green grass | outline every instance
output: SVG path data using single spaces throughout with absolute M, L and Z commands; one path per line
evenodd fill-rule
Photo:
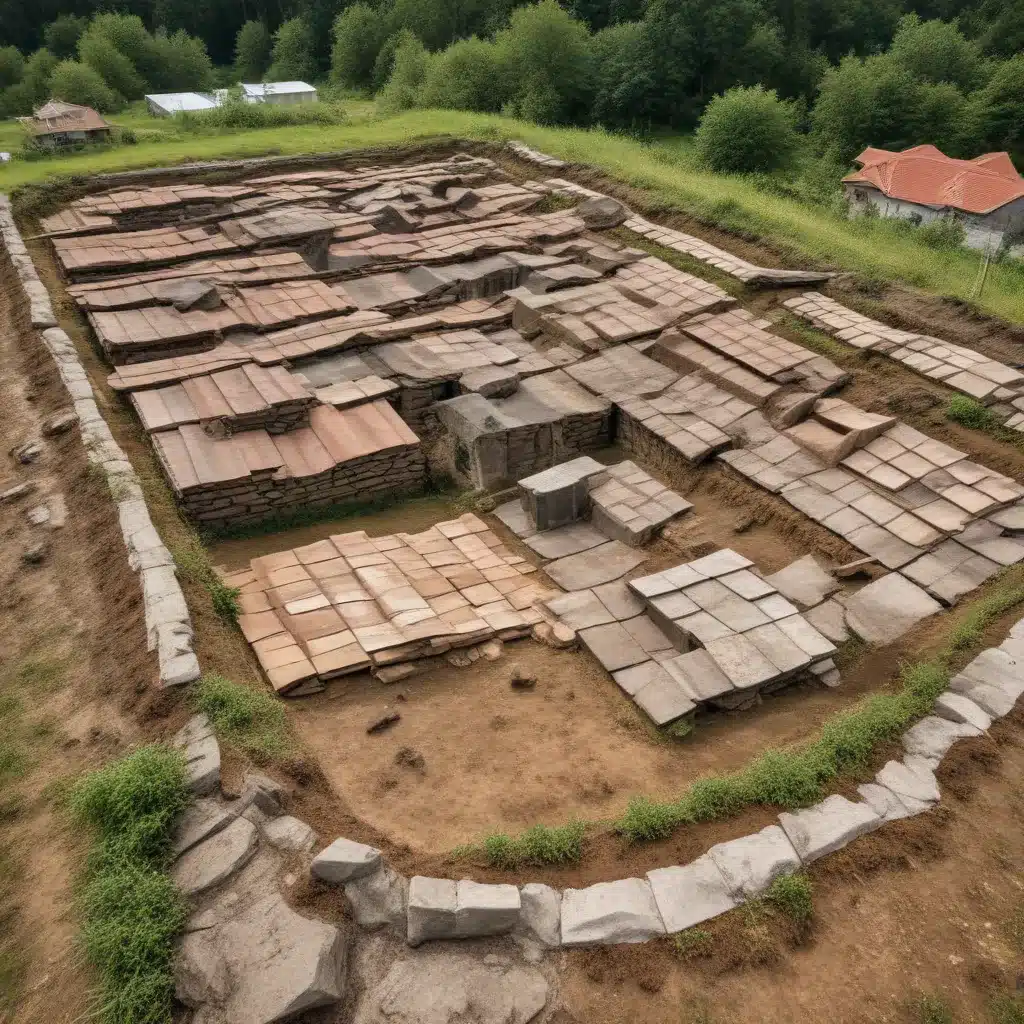
M 209 594 L 214 611 L 226 621 L 235 622 L 240 611 L 238 603 L 239 590 L 226 585 L 211 565 L 205 549 L 199 539 L 189 531 L 186 541 L 175 549 L 173 555 L 180 578 L 204 588 Z
M 918 1024 L 953 1024 L 953 1014 L 948 1002 L 943 996 L 934 994 L 924 994 L 916 999 L 914 1005 L 914 1013 Z
M 1003 993 L 998 995 L 991 999 L 988 1008 L 988 1020 L 993 1024 L 1024 1024 L 1024 995 Z
M 797 924 L 803 925 L 810 921 L 813 916 L 813 884 L 807 875 L 798 873 L 781 876 L 774 881 L 762 898 L 768 904 L 784 913 Z
M 291 746 L 287 725 L 286 712 L 282 703 L 268 691 L 236 683 L 216 674 L 207 674 L 193 685 L 190 696 L 194 707 L 208 716 L 215 730 L 222 739 L 246 752 L 258 760 L 269 760 L 282 756 Z
M 692 927 L 671 936 L 671 941 L 676 953 L 680 958 L 685 960 L 708 955 L 711 951 L 713 938 L 710 932 L 699 927 Z
M 954 395 L 949 399 L 946 409 L 946 417 L 950 420 L 968 428 L 977 429 L 985 429 L 991 427 L 994 422 L 992 414 L 983 404 L 967 395 Z
M 879 217 L 845 221 L 833 205 L 816 205 L 773 193 L 756 180 L 740 176 L 715 175 L 696 166 L 690 147 L 672 139 L 647 143 L 597 130 L 547 128 L 500 116 L 454 111 L 417 110 L 386 118 L 367 117 L 336 126 L 300 126 L 202 136 L 173 136 L 171 126 L 135 115 L 113 119 L 135 131 L 139 144 L 108 151 L 78 154 L 35 162 L 15 161 L 0 169 L 0 191 L 68 175 L 86 177 L 99 173 L 217 159 L 240 158 L 274 154 L 287 156 L 401 146 L 456 139 L 502 142 L 514 138 L 570 162 L 588 164 L 646 193 L 648 213 L 683 212 L 706 224 L 764 240 L 792 260 L 855 272 L 864 278 L 899 282 L 970 302 L 982 256 L 964 249 L 932 249 L 900 225 Z M 1024 265 L 1017 260 L 992 264 L 983 294 L 974 301 L 981 309 L 1015 322 L 1024 322 Z
M 453 855 L 462 858 L 482 855 L 489 865 L 500 868 L 511 869 L 526 865 L 543 865 L 573 863 L 581 860 L 586 829 L 585 823 L 574 821 L 565 825 L 553 827 L 537 825 L 514 837 L 504 834 L 494 834 L 484 839 L 481 844 L 459 848 Z
M 158 744 L 137 750 L 83 778 L 68 795 L 68 809 L 74 821 L 92 830 L 95 840 L 78 895 L 78 904 L 83 920 L 80 940 L 101 981 L 94 1015 L 104 1024 L 169 1024 L 172 1018 L 174 982 L 172 971 L 175 939 L 184 925 L 188 910 L 183 898 L 166 873 L 175 819 L 190 802 L 184 759 L 180 753 Z

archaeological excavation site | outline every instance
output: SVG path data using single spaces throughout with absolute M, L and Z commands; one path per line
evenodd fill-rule
M 818 878 L 949 813 L 944 760 L 997 734 L 1024 691 L 1024 628 L 1008 601 L 984 621 L 983 646 L 962 639 L 975 608 L 997 607 L 1024 562 L 1024 372 L 994 330 L 972 346 L 969 326 L 868 300 L 851 281 L 645 206 L 625 187 L 516 143 L 175 168 L 77 179 L 45 197 L 0 208 L 12 323 L 66 388 L 59 410 L 84 441 L 83 474 L 111 528 L 76 526 L 75 491 L 59 485 L 53 434 L 11 421 L 3 429 L 22 468 L 1 478 L 0 505 L 25 533 L 22 572 L 47 572 L 65 538 L 95 547 L 108 642 L 137 682 L 128 688 L 143 740 L 168 744 L 184 756 L 193 800 L 177 821 L 167 871 L 187 905 L 174 965 L 175 1020 L 200 1024 L 266 1024 L 286 1020 L 364 1024 L 603 1024 L 673 1020 L 671 988 L 609 985 L 616 970 L 640 978 L 735 916 L 769 906 L 787 879 Z M 286 723 L 286 753 L 248 748 L 201 695 L 242 686 Z M 985 413 L 987 432 L 951 422 L 942 408 L 958 395 Z M 799 791 L 783 764 L 792 751 L 814 751 L 813 783 Z M 925 686 L 912 671 L 925 662 L 945 673 Z M 773 1021 L 826 1019 L 819 1008 Z M 839 737 L 856 718 L 867 740 Z

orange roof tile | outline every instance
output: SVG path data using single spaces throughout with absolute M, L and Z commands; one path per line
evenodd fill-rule
M 1024 183 L 1006 152 L 985 154 L 969 161 L 950 158 L 932 145 L 920 145 L 897 153 L 869 146 L 855 160 L 862 168 L 844 178 L 844 182 L 869 184 L 889 197 L 923 205 L 946 207 L 977 214 L 988 213 L 1024 195 Z

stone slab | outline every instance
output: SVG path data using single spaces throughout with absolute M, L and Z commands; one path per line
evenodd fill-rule
M 630 635 L 620 622 L 612 622 L 606 624 L 584 629 L 579 632 L 579 639 L 608 672 L 614 672 L 648 660 L 649 655 Z
M 935 762 L 939 761 L 957 740 L 981 735 L 981 730 L 967 723 L 958 723 L 933 715 L 921 720 L 903 735 L 903 748 L 910 754 L 916 754 Z
M 601 945 L 644 942 L 666 933 L 651 886 L 646 880 L 634 877 L 615 881 L 598 883 L 583 889 L 566 889 L 563 893 L 561 911 L 561 937 L 563 946 Z
M 407 940 L 410 946 L 415 946 L 427 940 L 454 937 L 456 931 L 457 883 L 453 880 L 415 876 L 410 879 L 407 910 L 408 931 Z
M 501 934 L 511 931 L 518 922 L 521 908 L 521 899 L 519 890 L 516 886 L 508 884 L 486 884 L 464 879 L 457 882 L 455 936 L 462 938 Z
M 258 833 L 255 825 L 242 818 L 236 818 L 231 823 L 182 855 L 171 868 L 171 878 L 187 897 L 196 896 L 226 880 L 247 863 L 255 853 L 258 845 Z
M 527 883 L 520 888 L 521 905 L 519 930 L 547 947 L 555 948 L 561 945 L 561 894 L 550 886 L 540 883 Z
M 936 699 L 934 710 L 937 716 L 955 722 L 961 722 L 969 724 L 983 731 L 987 730 L 993 721 L 992 717 L 977 704 L 967 697 L 948 689 Z
M 175 836 L 171 848 L 172 856 L 177 857 L 212 835 L 226 827 L 235 817 L 233 810 L 212 799 L 199 799 L 192 803 L 181 816 L 176 826 Z
M 310 869 L 313 876 L 321 880 L 335 884 L 342 884 L 371 874 L 379 868 L 382 862 L 382 856 L 380 851 L 370 846 L 340 837 L 314 857 Z
M 634 701 L 651 719 L 657 726 L 664 726 L 692 712 L 696 705 L 679 681 L 658 665 L 646 683 L 636 689 L 633 695 Z M 657 665 L 652 662 L 647 664 Z
M 776 878 L 797 871 L 801 865 L 800 859 L 784 831 L 778 825 L 771 825 L 757 833 L 711 847 L 707 854 L 717 866 L 726 883 L 729 893 L 737 899 L 757 897 L 767 890 Z
M 888 644 L 902 636 L 920 621 L 942 610 L 942 606 L 924 590 L 899 573 L 892 572 L 874 581 L 848 597 L 846 604 L 846 617 L 849 627 L 865 641 L 878 645 Z
M 886 787 L 902 799 L 907 798 L 926 803 L 937 803 L 940 798 L 940 791 L 933 772 L 929 765 L 921 763 L 920 758 L 915 759 L 913 755 L 908 755 L 903 762 L 891 760 L 884 765 L 875 776 L 876 783 Z
M 819 604 L 841 587 L 839 582 L 821 567 L 813 555 L 808 554 L 775 573 L 764 578 L 770 584 L 785 597 L 799 607 L 805 609 Z
M 552 581 L 564 590 L 573 591 L 596 587 L 619 579 L 644 561 L 644 555 L 618 541 L 610 541 L 595 548 L 554 561 L 545 566 L 545 571 Z
M 732 887 L 709 852 L 687 865 L 654 869 L 646 874 L 666 931 L 670 934 L 679 932 L 727 912 L 738 905 Z
M 844 847 L 855 838 L 878 827 L 882 820 L 868 804 L 856 804 L 835 793 L 812 807 L 795 812 L 784 812 L 779 815 L 780 824 L 804 865 Z

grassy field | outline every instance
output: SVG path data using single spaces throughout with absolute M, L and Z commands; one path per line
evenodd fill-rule
M 206 160 L 272 155 L 292 155 L 405 145 L 441 138 L 461 138 L 499 142 L 515 138 L 564 159 L 590 165 L 634 187 L 646 190 L 653 209 L 685 212 L 710 225 L 755 235 L 798 262 L 811 261 L 869 278 L 904 283 L 940 295 L 972 299 L 982 257 L 967 250 L 937 250 L 924 245 L 913 232 L 885 220 L 845 221 L 837 211 L 764 192 L 746 177 L 714 175 L 696 167 L 689 146 L 674 139 L 644 143 L 598 130 L 546 128 L 504 117 L 456 111 L 416 110 L 388 118 L 376 117 L 372 103 L 351 101 L 349 122 L 335 126 L 305 126 L 205 135 L 188 134 L 172 122 L 151 118 L 137 108 L 112 120 L 135 131 L 138 144 L 94 153 L 81 153 L 48 160 L 13 162 L 0 168 L 0 189 L 4 190 L 62 175 L 78 175 Z M 983 293 L 975 299 L 981 309 L 1011 321 L 1024 323 L 1024 263 L 1009 261 L 991 266 Z M 0 148 L 16 148 L 11 131 L 21 131 L 17 126 L 0 125 Z

